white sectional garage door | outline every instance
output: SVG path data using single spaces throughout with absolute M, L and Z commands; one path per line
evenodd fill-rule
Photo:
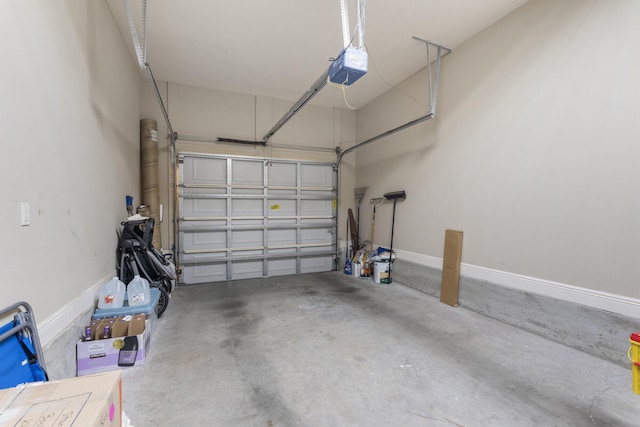
M 216 156 L 181 152 L 178 158 L 179 170 L 179 261 L 182 268 L 181 283 L 192 284 L 333 270 L 336 250 L 336 169 L 334 164 L 242 157 Z

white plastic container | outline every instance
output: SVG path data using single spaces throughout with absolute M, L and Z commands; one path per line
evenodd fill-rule
M 353 275 L 355 278 L 359 278 L 361 276 L 362 268 L 362 264 L 358 261 L 353 264 Z
M 108 309 L 119 308 L 123 306 L 126 288 L 124 283 L 120 281 L 118 277 L 113 277 L 110 281 L 103 285 L 100 292 L 98 303 L 98 308 L 103 309 Z
M 129 306 L 135 306 L 148 304 L 150 300 L 150 287 L 149 283 L 146 279 L 139 276 L 140 275 L 135 275 L 127 287 L 127 291 L 128 301 Z

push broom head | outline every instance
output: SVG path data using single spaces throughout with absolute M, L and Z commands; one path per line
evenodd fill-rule
M 394 191 L 396 192 L 391 192 L 384 194 L 384 196 L 387 200 L 391 200 L 402 199 L 402 200 L 406 199 L 406 195 L 405 191 Z
M 354 189 L 355 196 L 358 202 L 360 202 L 362 199 L 368 187 L 359 187 Z

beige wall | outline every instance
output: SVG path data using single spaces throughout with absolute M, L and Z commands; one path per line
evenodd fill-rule
M 104 2 L 79 0 L 67 1 L 0 1 L 0 35 L 3 55 L 0 76 L 3 86 L 0 102 L 0 126 L 2 130 L 3 166 L 0 170 L 3 187 L 0 199 L 0 229 L 3 272 L 0 282 L 0 307 L 22 300 L 31 303 L 40 323 L 61 311 L 115 272 L 116 229 L 126 216 L 125 194 L 139 194 L 138 97 L 140 79 L 133 60 Z M 20 202 L 30 203 L 31 226 L 20 227 Z
M 181 139 L 181 135 L 205 138 L 230 138 L 251 141 L 260 141 L 271 128 L 289 109 L 294 102 L 264 97 L 187 86 L 174 83 L 159 82 L 158 86 L 169 114 L 172 126 L 179 136 L 177 147 L 178 152 L 201 152 L 215 154 L 278 158 L 328 162 L 336 162 L 335 148 L 345 141 L 355 141 L 355 115 L 353 111 L 308 105 L 300 111 L 272 137 L 268 147 L 251 145 L 207 142 L 193 142 Z M 160 135 L 159 148 L 161 168 L 161 200 L 167 213 L 161 227 L 164 250 L 173 247 L 173 175 L 171 171 L 171 159 L 166 124 L 151 84 L 146 81 L 143 87 L 142 117 L 157 120 Z M 355 180 L 354 155 L 347 155 L 341 168 L 340 183 L 344 194 L 353 194 L 353 184 Z M 341 218 L 345 217 L 350 197 L 340 201 Z M 294 146 L 304 148 L 320 148 L 326 151 L 291 149 L 283 146 Z M 339 235 L 344 237 L 345 231 L 341 229 Z
M 397 210 L 394 247 L 412 253 L 441 258 L 445 228 L 464 230 L 463 259 L 464 263 L 635 298 L 640 297 L 638 255 L 640 251 L 640 194 L 636 188 L 640 178 L 640 158 L 638 101 L 640 94 L 640 57 L 638 53 L 640 2 L 620 0 L 534 0 L 459 47 L 443 60 L 437 118 L 365 147 L 357 152 L 357 186 L 370 185 L 367 199 L 393 190 L 406 190 L 408 198 Z M 358 111 L 358 139 L 363 139 L 419 116 L 425 109 L 393 90 Z M 376 217 L 376 244 L 390 244 L 391 205 L 379 206 Z M 423 71 L 404 82 L 400 88 L 426 102 L 426 75 Z M 364 223 L 370 223 L 371 207 L 362 215 Z

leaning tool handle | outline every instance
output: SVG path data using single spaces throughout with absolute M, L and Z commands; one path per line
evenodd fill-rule
M 394 204 L 393 206 L 392 227 L 391 233 L 390 256 L 390 264 L 392 263 L 393 245 L 394 232 L 395 218 L 395 213 L 397 200 L 399 199 L 406 200 L 406 195 L 405 191 L 398 191 L 396 192 L 392 192 L 384 194 L 384 197 L 388 200 L 393 200 Z
M 374 238 L 375 224 L 376 209 L 377 205 L 378 205 L 384 201 L 384 198 L 374 198 L 369 201 L 373 204 L 372 230 L 370 245 L 370 251 L 373 251 Z
M 398 199 L 406 200 L 406 195 L 405 191 L 398 191 L 396 192 L 392 192 L 384 194 L 384 197 L 388 200 L 393 200 L 394 205 L 393 206 L 392 224 L 391 237 L 390 249 L 389 266 L 389 283 L 391 283 L 391 278 L 393 262 L 393 240 L 394 236 L 395 214 L 396 206 Z

